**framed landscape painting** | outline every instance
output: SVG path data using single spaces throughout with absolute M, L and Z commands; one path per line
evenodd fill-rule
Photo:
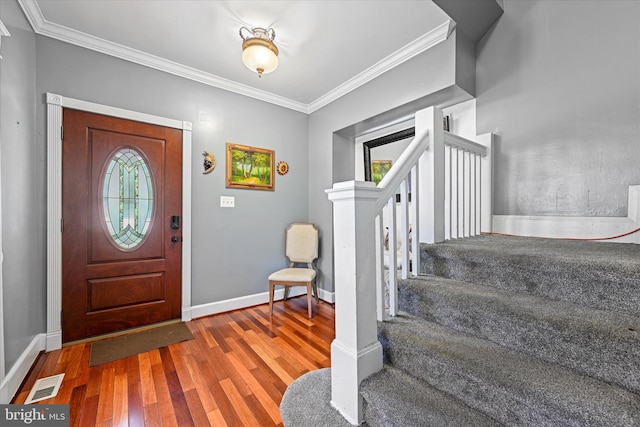
M 377 186 L 382 179 L 391 168 L 392 164 L 392 160 L 371 160 L 371 172 L 372 182 L 373 180 Z
M 274 172 L 275 152 L 272 150 L 230 143 L 226 143 L 226 188 L 240 188 L 262 190 L 274 190 Z

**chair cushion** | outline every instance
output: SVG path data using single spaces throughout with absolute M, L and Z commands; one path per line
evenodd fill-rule
M 312 263 L 318 256 L 318 246 L 319 232 L 313 223 L 301 223 L 297 222 L 291 224 L 287 230 L 286 234 L 285 249 L 285 254 L 290 261 L 296 263 Z
M 314 269 L 302 268 L 286 268 L 273 273 L 268 277 L 269 281 L 296 282 L 304 283 L 312 281 L 316 276 L 316 272 Z

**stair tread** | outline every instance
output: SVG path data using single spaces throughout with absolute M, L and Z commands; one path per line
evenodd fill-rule
M 434 276 L 422 276 L 400 281 L 399 298 L 401 309 L 413 315 L 425 318 L 452 329 L 485 338 L 504 346 L 541 358 L 549 362 L 559 363 L 601 379 L 619 384 L 636 392 L 640 390 L 640 318 L 630 315 L 594 309 L 560 301 L 554 301 L 525 294 L 520 294 L 480 285 Z
M 386 364 L 381 371 L 369 377 L 362 382 L 360 390 L 365 402 L 364 415 L 368 426 L 401 427 L 422 426 L 445 426 L 468 427 L 499 426 L 500 424 L 481 413 L 472 409 L 458 400 L 433 388 L 411 376 Z
M 512 237 L 493 235 L 483 235 L 465 239 L 451 240 L 442 243 L 421 245 L 421 272 L 464 281 L 471 281 L 494 287 L 573 303 L 594 308 L 622 312 L 635 316 L 640 314 L 640 245 L 633 244 Z
M 640 265 L 640 245 L 633 243 L 622 243 L 543 238 L 498 235 L 494 234 L 483 234 L 483 235 L 460 239 L 454 239 L 434 244 L 420 244 L 424 248 L 432 247 L 447 248 L 454 251 L 464 250 L 469 252 L 479 250 L 485 253 L 502 254 L 507 254 L 513 257 L 520 257 L 524 256 L 531 257 L 538 256 L 542 258 L 552 258 L 574 263 L 581 263 L 611 265 L 618 267 L 627 267 L 635 269 Z
M 492 417 L 511 425 L 547 425 L 557 422 L 577 422 L 581 425 L 609 425 L 630 426 L 640 424 L 640 396 L 625 389 L 577 373 L 561 366 L 544 362 L 532 357 L 510 351 L 496 344 L 402 313 L 390 321 L 381 324 L 381 337 L 387 362 L 416 376 L 433 386 L 462 400 L 468 405 L 486 413 L 491 413 Z
M 425 282 L 432 286 L 433 292 L 467 294 L 470 298 L 496 302 L 509 307 L 514 311 L 525 312 L 534 317 L 549 319 L 551 321 L 569 322 L 573 326 L 581 326 L 601 330 L 613 334 L 626 337 L 636 337 L 634 330 L 640 331 L 640 317 L 628 314 L 582 306 L 573 303 L 505 290 L 479 284 L 431 275 L 422 275 L 415 278 L 406 279 L 401 281 L 407 284 Z

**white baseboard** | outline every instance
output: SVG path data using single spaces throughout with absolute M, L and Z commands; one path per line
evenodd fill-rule
M 60 349 L 62 348 L 62 332 L 60 328 L 59 330 L 48 332 L 46 338 L 46 350 L 47 352 Z
M 269 302 L 269 295 L 267 291 L 262 293 L 256 294 L 210 303 L 193 306 L 191 308 L 191 318 L 197 318 L 244 308 L 267 303 Z M 333 305 L 335 296 L 334 292 L 329 292 L 322 289 L 318 289 L 319 298 Z M 289 296 L 293 297 L 306 294 L 306 289 L 299 287 L 294 287 L 290 292 Z M 281 300 L 284 296 L 284 288 L 280 288 L 275 290 L 274 300 Z
M 570 239 L 602 239 L 626 233 L 638 227 L 636 223 L 626 218 L 563 217 L 549 216 L 513 216 L 507 215 L 503 216 L 493 215 L 493 231 L 491 232 L 532 237 L 559 238 Z M 640 243 L 640 234 L 636 233 L 628 236 L 607 240 L 612 242 L 629 243 Z
M 46 334 L 42 333 L 35 336 L 8 373 L 0 385 L 0 404 L 8 404 L 13 398 L 18 391 L 20 386 L 24 380 L 41 352 L 45 350 L 46 340 Z
M 628 217 L 579 217 L 557 216 L 532 216 L 494 215 L 492 222 L 492 232 L 532 237 L 605 240 L 613 242 L 640 244 L 640 232 L 609 240 L 610 237 L 623 235 L 640 227 L 640 185 L 629 186 L 628 203 Z

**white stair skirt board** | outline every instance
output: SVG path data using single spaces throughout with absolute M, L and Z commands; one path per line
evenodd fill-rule
M 626 217 L 581 217 L 559 216 L 529 216 L 507 215 L 494 215 L 492 221 L 492 232 L 532 237 L 560 238 L 571 239 L 603 239 L 628 233 L 640 227 L 640 185 L 631 185 L 628 191 L 628 213 Z M 612 242 L 640 244 L 640 231 L 608 241 Z
M 56 396 L 59 390 L 65 375 L 64 373 L 40 379 L 36 381 L 24 404 L 28 404 L 51 398 Z

